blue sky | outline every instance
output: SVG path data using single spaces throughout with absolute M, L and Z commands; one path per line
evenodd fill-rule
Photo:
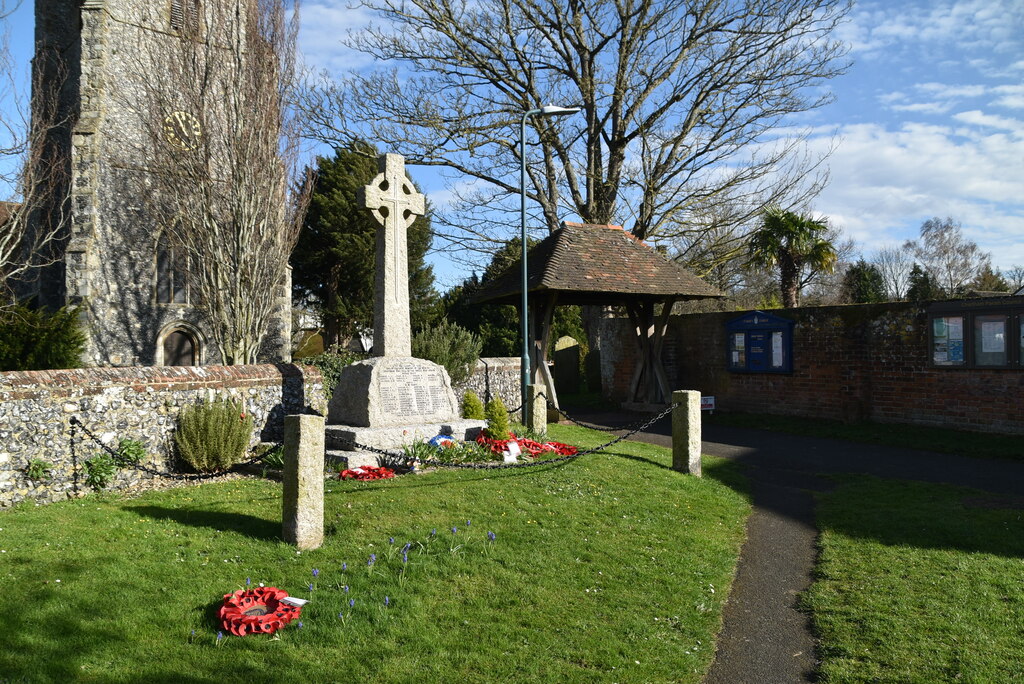
M 916 237 L 920 223 L 933 216 L 951 216 L 963 224 L 965 235 L 993 254 L 993 264 L 1002 269 L 1024 262 L 1024 4 L 1018 0 L 964 0 L 952 2 L 895 1 L 858 1 L 838 36 L 849 43 L 853 65 L 846 74 L 829 83 L 837 101 L 794 122 L 812 127 L 811 148 L 822 151 L 837 142 L 829 163 L 832 182 L 812 205 L 852 238 L 867 258 L 875 249 Z M 363 26 L 370 16 L 347 8 L 348 0 L 303 1 L 300 46 L 308 64 L 334 71 L 366 65 L 366 57 L 347 51 L 339 42 L 347 30 Z M 32 4 L 27 2 L 11 20 L 11 43 L 20 64 L 27 68 L 32 39 Z M 410 172 L 435 203 L 444 202 L 446 188 L 440 176 L 414 167 Z M 469 274 L 441 257 L 434 262 L 442 290 Z

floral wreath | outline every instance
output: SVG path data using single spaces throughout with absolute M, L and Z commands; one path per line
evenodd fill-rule
M 237 591 L 224 595 L 224 601 L 218 613 L 219 618 L 224 629 L 238 636 L 261 633 L 272 634 L 300 615 L 302 608 L 282 602 L 289 595 L 285 591 L 272 587 L 258 587 L 250 589 Z

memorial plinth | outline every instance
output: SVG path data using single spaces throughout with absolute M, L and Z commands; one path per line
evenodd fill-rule
M 473 440 L 486 422 L 459 418 L 459 403 L 452 389 L 448 372 L 441 366 L 418 358 L 384 356 L 355 363 L 342 370 L 329 406 L 326 445 L 333 457 L 346 459 L 349 468 L 358 465 L 378 465 L 377 456 L 370 452 L 361 451 L 351 443 L 391 450 L 441 434 L 449 435 L 458 440 Z

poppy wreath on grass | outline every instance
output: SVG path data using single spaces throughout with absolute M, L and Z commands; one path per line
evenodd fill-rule
M 347 469 L 340 472 L 339 476 L 341 480 L 352 479 L 365 481 L 392 478 L 395 476 L 395 471 L 385 467 L 361 466 L 354 469 Z
M 238 636 L 249 634 L 272 634 L 300 616 L 301 608 L 281 602 L 289 595 L 285 591 L 272 587 L 257 587 L 252 589 L 240 590 L 224 595 L 224 601 L 218 613 L 219 618 L 224 629 Z

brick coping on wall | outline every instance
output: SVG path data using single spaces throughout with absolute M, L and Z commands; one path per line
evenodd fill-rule
M 106 388 L 130 386 L 138 392 L 150 388 L 157 390 L 189 390 L 209 388 L 234 388 L 260 385 L 290 377 L 320 381 L 320 373 L 317 367 L 293 364 L 259 364 L 253 365 L 187 367 L 111 367 L 34 371 L 10 371 L 0 373 L 0 396 L 5 400 L 29 399 L 38 396 L 39 391 L 45 389 L 48 395 L 56 397 L 98 394 Z

